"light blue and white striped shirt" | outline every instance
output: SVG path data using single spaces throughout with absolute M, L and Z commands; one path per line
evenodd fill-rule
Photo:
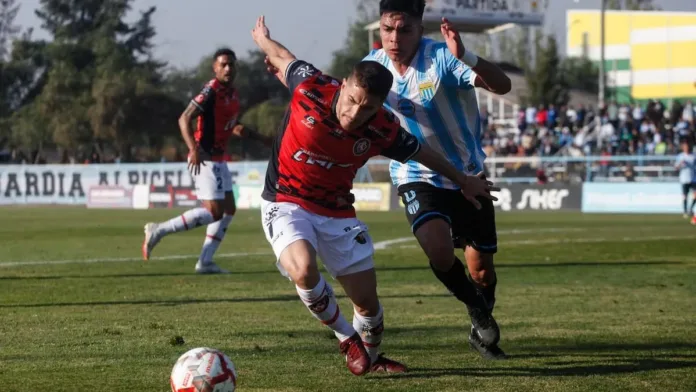
M 399 119 L 403 127 L 417 138 L 421 144 L 425 144 L 448 159 L 450 163 L 462 172 L 473 174 L 483 170 L 483 162 L 486 157 L 481 145 L 481 122 L 476 95 L 473 84 L 476 76 L 472 69 L 456 58 L 448 49 L 445 43 L 426 38 L 422 38 L 418 51 L 406 73 L 402 76 L 396 70 L 383 49 L 374 50 L 364 59 L 379 62 L 394 74 L 394 82 L 385 104 Z M 390 173 L 393 183 L 397 186 L 414 182 L 426 182 L 438 187 L 450 189 L 460 188 L 445 177 L 414 161 L 403 163 L 392 161 L 390 165 Z

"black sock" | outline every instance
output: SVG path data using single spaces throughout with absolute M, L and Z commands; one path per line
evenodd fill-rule
M 685 198 L 683 201 L 683 206 L 684 212 L 686 215 L 687 211 L 687 201 Z
M 445 272 L 436 269 L 431 263 L 430 265 L 435 275 L 456 298 L 467 305 L 479 307 L 481 300 L 474 285 L 468 279 L 464 265 L 456 256 L 452 267 L 449 271 Z
M 489 309 L 492 313 L 495 303 L 495 291 L 497 283 L 497 276 L 495 276 L 493 282 L 485 287 L 480 288 L 476 286 L 478 290 L 483 296 L 487 303 Z M 469 279 L 472 283 L 472 284 L 476 285 L 476 283 L 469 274 Z
M 696 205 L 696 198 L 692 199 L 692 202 L 690 207 L 690 211 L 693 215 L 694 209 L 694 208 Z

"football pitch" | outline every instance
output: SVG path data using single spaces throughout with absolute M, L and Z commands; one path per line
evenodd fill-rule
M 511 357 L 508 361 L 484 362 L 466 343 L 468 319 L 464 307 L 450 296 L 432 274 L 401 213 L 361 213 L 378 248 L 376 255 L 379 292 L 385 311 L 385 335 L 382 348 L 387 355 L 410 367 L 408 374 L 352 376 L 346 368 L 332 333 L 313 318 L 297 297 L 294 286 L 279 274 L 261 229 L 259 211 L 241 211 L 231 225 L 216 260 L 233 274 L 222 276 L 197 276 L 192 271 L 204 237 L 204 228 L 167 237 L 157 246 L 149 263 L 139 260 L 143 223 L 171 218 L 177 210 L 89 210 L 82 208 L 0 208 L 0 391 L 169 391 L 169 374 L 177 357 L 192 347 L 207 346 L 225 351 L 238 367 L 238 391 L 696 391 L 696 229 L 678 215 L 582 215 L 574 213 L 498 213 L 499 249 L 496 260 L 499 281 L 495 314 L 501 328 L 501 346 Z M 333 282 L 344 314 L 352 320 L 352 310 L 337 282 Z

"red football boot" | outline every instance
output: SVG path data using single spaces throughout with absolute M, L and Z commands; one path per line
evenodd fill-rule
M 366 374 L 370 369 L 370 359 L 364 347 L 362 340 L 357 333 L 339 344 L 340 353 L 345 354 L 347 366 L 351 373 L 360 376 Z
M 372 365 L 370 371 L 373 372 L 398 373 L 403 373 L 407 371 L 406 366 L 398 362 L 385 357 L 384 354 L 379 354 L 377 359 Z

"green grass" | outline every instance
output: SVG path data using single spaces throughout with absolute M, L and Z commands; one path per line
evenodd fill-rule
M 217 262 L 235 273 L 227 276 L 198 276 L 191 273 L 203 239 L 203 229 L 168 237 L 157 247 L 154 256 L 192 255 L 181 259 L 139 261 L 142 226 L 147 220 L 163 220 L 177 213 L 171 210 L 111 211 L 64 208 L 1 208 L 0 221 L 0 391 L 168 391 L 168 376 L 177 357 L 192 347 L 205 346 L 220 348 L 232 358 L 239 372 L 239 391 L 679 391 L 696 390 L 696 229 L 677 216 L 587 215 L 563 213 L 525 214 L 501 213 L 498 217 L 500 252 L 495 256 L 499 279 L 496 314 L 502 330 L 501 347 L 513 357 L 506 362 L 485 362 L 465 344 L 467 319 L 462 305 L 453 299 L 432 275 L 421 252 L 411 240 L 377 252 L 379 291 L 386 315 L 385 353 L 409 365 L 411 372 L 398 376 L 370 375 L 360 378 L 350 375 L 338 353 L 335 337 L 315 320 L 297 298 L 293 285 L 278 273 L 261 230 L 259 211 L 246 211 L 237 215 L 219 252 L 223 254 L 250 252 L 253 256 L 224 256 Z M 362 213 L 375 241 L 411 236 L 401 213 Z M 339 296 L 342 310 L 350 309 L 347 298 Z M 184 345 L 170 344 L 176 335 L 184 338 Z M 102 262 L 72 263 L 83 259 L 107 259 Z

